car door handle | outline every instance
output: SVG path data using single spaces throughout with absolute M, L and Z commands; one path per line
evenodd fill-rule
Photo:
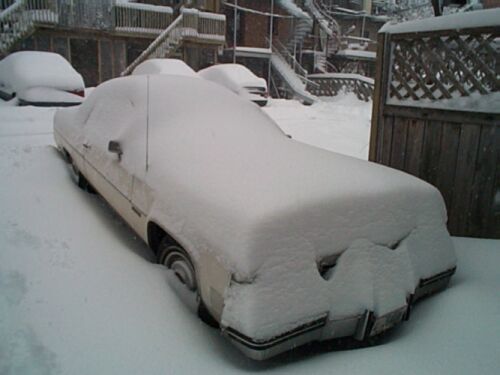
M 84 143 L 83 146 L 85 149 L 91 149 L 91 145 L 87 143 Z

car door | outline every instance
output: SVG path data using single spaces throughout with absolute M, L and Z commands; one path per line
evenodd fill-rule
M 145 95 L 140 84 L 135 93 L 111 92 L 104 98 L 96 103 L 84 126 L 84 139 L 83 146 L 86 165 L 86 175 L 88 179 L 95 188 L 104 198 L 129 224 L 138 234 L 142 235 L 146 214 L 132 204 L 131 195 L 136 173 L 144 168 L 146 111 L 141 94 Z M 113 142 L 114 149 L 110 147 L 110 142 Z M 117 152 L 117 146 L 121 152 Z

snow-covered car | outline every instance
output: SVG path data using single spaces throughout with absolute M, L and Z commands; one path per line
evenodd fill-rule
M 307 145 L 291 139 L 260 109 L 216 84 L 200 79 L 170 75 L 158 76 L 139 75 L 111 80 L 98 86 L 80 107 L 59 109 L 54 117 L 54 136 L 58 147 L 69 162 L 80 187 L 95 189 L 156 253 L 159 261 L 176 274 L 179 285 L 197 298 L 199 316 L 218 325 L 225 336 L 252 359 L 265 359 L 308 342 L 351 336 L 361 341 L 370 339 L 408 318 L 410 308 L 415 301 L 446 286 L 456 267 L 453 245 L 446 228 L 447 215 L 441 194 L 433 186 L 402 172 Z
M 268 90 L 266 81 L 262 78 L 257 77 L 254 73 L 244 66 L 239 64 L 219 64 L 200 70 L 198 73 L 201 77 L 219 84 L 227 88 L 237 94 L 247 99 L 256 103 L 260 106 L 265 106 L 268 101 Z
M 155 59 L 150 59 L 145 61 L 140 64 L 133 70 L 132 75 L 144 75 L 169 74 L 193 77 L 197 77 L 197 73 L 189 66 L 183 61 L 178 59 L 159 58 Z
M 71 65 L 68 61 L 58 54 L 49 52 L 22 51 L 10 54 L 0 61 L 0 97 L 5 100 L 9 100 L 15 97 L 19 99 L 19 104 L 28 104 L 42 106 L 70 106 L 80 104 L 84 98 L 84 81 L 82 77 Z

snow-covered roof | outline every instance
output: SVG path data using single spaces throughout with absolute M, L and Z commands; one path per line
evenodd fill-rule
M 147 60 L 137 66 L 132 73 L 133 75 L 164 74 L 169 74 L 186 76 L 197 77 L 196 72 L 183 61 L 178 59 L 165 59 L 160 58 L 154 59 Z
M 143 3 L 138 3 L 125 0 L 121 0 L 121 1 L 116 2 L 119 3 L 121 7 L 127 7 L 125 8 L 144 10 L 152 11 L 160 13 L 165 13 L 172 14 L 174 9 L 170 8 L 172 7 L 155 5 Z
M 344 49 L 346 50 L 341 50 L 337 52 L 337 55 L 342 56 L 348 57 L 365 59 L 374 60 L 376 59 L 376 52 L 368 51 L 357 50 L 349 49 Z
M 0 61 L 0 83 L 11 88 L 15 92 L 32 87 L 47 87 L 65 90 L 83 90 L 84 84 L 82 76 L 72 67 L 68 61 L 58 54 L 49 52 L 21 51 L 13 53 Z
M 379 31 L 379 33 L 401 34 L 402 33 L 448 30 L 457 29 L 455 30 L 483 27 L 488 27 L 499 26 L 500 22 L 500 8 L 495 8 L 493 9 L 481 10 L 469 12 L 459 13 L 444 16 L 427 18 L 396 24 L 386 23 Z
M 263 87 L 267 89 L 267 82 L 262 78 L 258 77 L 246 67 L 240 64 L 219 64 L 203 69 L 197 73 L 203 78 L 223 85 L 236 93 L 244 87 Z

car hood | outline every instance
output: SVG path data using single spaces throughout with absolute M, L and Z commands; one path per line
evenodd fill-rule
M 434 187 L 407 174 L 378 165 L 305 145 L 282 136 L 271 140 L 260 140 L 259 144 L 244 143 L 206 153 L 194 144 L 180 146 L 181 139 L 169 156 L 176 161 L 176 167 L 163 168 L 153 179 L 157 181 L 156 190 L 161 191 L 167 205 L 166 212 L 176 213 L 174 226 L 184 238 L 196 238 L 193 248 L 215 252 L 232 272 L 241 279 L 252 279 L 262 265 L 273 258 L 280 259 L 296 251 L 307 252 L 316 262 L 341 253 L 357 239 L 366 239 L 377 244 L 393 246 L 413 232 L 434 227 L 447 238 L 445 206 L 440 194 Z M 153 162 L 151 169 L 153 175 L 156 170 Z M 208 134 L 206 142 L 211 142 Z

